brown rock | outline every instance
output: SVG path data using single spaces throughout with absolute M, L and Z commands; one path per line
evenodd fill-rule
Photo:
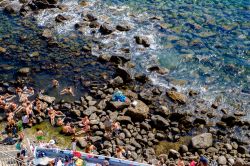
M 186 104 L 187 100 L 187 98 L 184 94 L 174 91 L 171 90 L 167 92 L 167 96 L 172 100 L 177 103 L 182 104 Z
M 137 103 L 132 106 L 132 105 L 126 110 L 125 114 L 129 116 L 133 119 L 139 121 L 141 121 L 147 118 L 148 118 L 149 108 L 146 104 L 139 100 L 136 100 Z

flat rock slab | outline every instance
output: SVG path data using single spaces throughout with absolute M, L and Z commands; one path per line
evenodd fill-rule
M 210 133 L 205 133 L 198 135 L 192 138 L 192 146 L 197 149 L 206 148 L 211 147 L 213 142 L 212 134 Z

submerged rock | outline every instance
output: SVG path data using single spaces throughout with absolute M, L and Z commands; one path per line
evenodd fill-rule
M 168 97 L 175 102 L 181 104 L 186 104 L 187 100 L 187 98 L 184 94 L 174 91 L 170 90 L 172 91 L 168 91 L 167 94 Z
M 142 45 L 145 47 L 149 47 L 150 46 L 150 42 L 148 38 L 149 37 L 143 36 L 136 36 L 134 37 L 135 39 L 137 44 Z
M 194 148 L 198 149 L 211 147 L 213 142 L 212 134 L 210 133 L 203 133 L 205 134 L 201 134 L 196 136 L 191 139 L 192 144 L 193 148 Z
M 153 71 L 157 72 L 157 73 L 162 75 L 170 73 L 169 72 L 169 70 L 165 68 L 157 66 L 152 66 L 147 69 L 152 72 Z

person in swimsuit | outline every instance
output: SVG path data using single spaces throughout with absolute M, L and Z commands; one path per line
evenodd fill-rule
M 38 142 L 42 142 L 44 139 L 44 134 L 42 130 L 41 129 L 37 129 L 36 136 Z
M 68 88 L 64 88 L 60 93 L 60 95 L 68 94 L 74 96 L 73 88 L 71 87 L 66 87 Z

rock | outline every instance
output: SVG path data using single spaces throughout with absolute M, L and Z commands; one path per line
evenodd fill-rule
M 184 94 L 174 91 L 170 90 L 172 91 L 167 91 L 167 96 L 173 101 L 180 104 L 186 104 L 187 100 L 187 98 Z
M 91 22 L 98 20 L 96 19 L 98 18 L 94 15 L 90 13 L 89 12 L 86 16 L 87 20 Z
M 132 76 L 129 70 L 123 67 L 119 66 L 116 68 L 116 75 L 121 77 L 122 78 L 124 82 L 130 82 L 132 80 Z
M 125 124 L 132 123 L 131 118 L 128 116 L 118 116 L 117 118 L 117 122 L 118 120 L 121 124 Z
M 136 100 L 137 104 L 135 106 L 131 106 L 128 108 L 127 109 L 125 113 L 125 115 L 126 115 L 130 116 L 133 120 L 140 121 L 142 121 L 146 119 L 147 118 L 148 118 L 149 111 L 149 107 L 146 104 L 139 100 Z
M 155 110 L 156 112 L 156 114 L 158 114 L 164 117 L 165 118 L 167 118 L 170 114 L 170 109 L 169 111 L 168 107 L 164 106 L 160 106 L 160 108 Z
M 237 150 L 239 154 L 240 153 L 243 154 L 247 154 L 248 152 L 247 148 L 243 146 L 239 146 Z
M 87 108 L 83 113 L 85 115 L 89 116 L 93 113 L 97 111 L 97 108 L 95 106 L 91 106 Z
M 119 76 L 115 77 L 114 79 L 110 80 L 110 83 L 113 87 L 117 87 L 123 85 L 124 81 L 123 83 L 123 79 Z
M 76 109 L 74 109 L 70 111 L 71 115 L 75 117 L 81 117 L 81 111 Z
M 169 73 L 169 70 L 165 68 L 157 66 L 152 66 L 147 69 L 152 72 L 154 71 L 158 73 L 159 74 L 164 75 Z
M 227 144 L 224 145 L 225 148 L 229 151 L 231 151 L 233 149 L 232 145 L 231 145 L 227 143 Z
M 52 33 L 50 29 L 44 29 L 42 35 L 43 38 L 48 39 L 52 38 Z
M 125 134 L 126 138 L 131 138 L 132 136 L 129 130 L 125 128 L 124 127 L 123 131 Z
M 222 165 L 226 165 L 227 164 L 227 160 L 225 156 L 219 156 L 218 159 L 218 164 Z
M 60 1 L 58 0 L 48 0 L 46 1 L 50 4 L 56 4 Z
M 169 156 L 169 158 L 178 159 L 180 156 L 179 152 L 173 149 L 170 149 L 169 152 L 168 158 Z
M 236 142 L 232 142 L 231 144 L 233 148 L 234 149 L 238 149 L 238 144 Z
M 213 147 L 209 147 L 206 151 L 208 152 L 206 153 L 218 153 L 219 150 Z
M 138 99 L 138 94 L 130 90 L 125 90 L 124 95 L 132 100 L 134 100 Z
M 19 68 L 18 73 L 25 75 L 28 75 L 30 73 L 31 69 L 32 68 L 26 67 L 24 67 L 20 69 Z
M 46 95 L 39 95 L 38 98 L 39 100 L 49 103 L 47 104 L 52 104 L 55 100 L 57 98 Z
M 89 27 L 92 28 L 99 28 L 100 27 L 100 23 L 97 21 L 92 21 L 91 23 L 90 21 Z
M 89 5 L 89 2 L 86 0 L 81 0 L 83 1 L 79 2 L 79 5 L 84 7 Z
M 130 143 L 132 145 L 136 147 L 137 148 L 141 148 L 141 145 L 134 139 L 132 139 Z
M 77 142 L 80 148 L 86 148 L 88 144 L 85 138 L 83 137 L 77 137 L 76 140 L 77 138 Z
M 6 48 L 0 47 L 0 53 L 5 53 L 6 52 Z
M 223 117 L 221 119 L 222 122 L 224 122 L 229 126 L 234 126 L 236 121 L 236 117 L 235 116 L 227 115 L 223 115 Z
M 149 39 L 147 37 L 143 36 L 137 36 L 133 37 L 135 38 L 137 44 L 142 45 L 145 47 L 149 47 L 150 45 Z
M 144 122 L 140 123 L 140 125 L 141 129 L 150 130 L 151 128 L 151 126 L 147 123 L 145 122 Z
M 109 62 L 111 57 L 109 55 L 103 54 L 98 57 L 98 61 L 103 62 Z
M 14 1 L 10 3 L 6 6 L 5 5 L 4 11 L 10 14 L 15 14 L 19 13 L 20 10 L 22 6 L 19 2 L 15 1 Z
M 60 14 L 55 17 L 55 21 L 61 23 L 69 19 L 69 18 Z
M 132 28 L 131 27 L 128 23 L 123 23 L 116 26 L 116 28 L 117 30 L 122 31 L 128 31 Z
M 244 166 L 244 160 L 240 158 L 236 158 L 235 162 L 233 166 Z
M 188 147 L 185 145 L 181 145 L 179 150 L 181 153 L 185 153 L 188 152 Z
M 164 134 L 160 133 L 156 133 L 155 138 L 159 140 L 162 140 L 166 138 L 166 136 Z
M 98 141 L 101 141 L 102 139 L 102 137 L 98 136 L 93 136 L 95 137 L 91 137 L 90 140 L 94 143 Z
M 113 26 L 112 28 L 109 24 L 105 23 L 101 25 L 100 30 L 101 34 L 105 35 L 109 35 L 110 34 L 114 31 Z
M 155 127 L 158 128 L 163 129 L 167 129 L 165 128 L 169 126 L 169 124 L 168 120 L 167 120 L 159 115 L 153 115 L 151 118 L 154 123 Z
M 206 125 L 206 119 L 205 118 L 201 118 L 197 117 L 194 121 L 193 123 L 195 124 L 199 124 L 202 125 L 200 124 Z
M 136 73 L 134 76 L 135 80 L 142 83 L 145 83 L 149 81 L 149 79 L 146 74 L 140 73 Z
M 117 54 L 119 55 L 115 54 L 117 55 L 112 55 L 110 59 L 110 62 L 112 62 L 119 65 L 125 64 L 125 63 L 130 61 L 131 60 L 131 56 L 126 54 L 124 55 Z
M 235 161 L 233 158 L 229 158 L 228 161 L 230 165 L 234 165 Z
M 64 12 L 68 11 L 68 7 L 69 9 L 68 5 L 64 4 L 60 4 L 59 3 L 58 8 Z
M 128 107 L 129 106 L 129 102 L 124 102 L 116 101 L 112 101 L 107 104 L 109 104 L 108 107 L 109 109 L 114 110 L 123 110 L 123 109 Z
M 192 141 L 192 146 L 197 149 L 206 148 L 211 147 L 213 142 L 212 134 L 210 133 L 205 133 L 198 135 L 192 138 L 191 143 Z

